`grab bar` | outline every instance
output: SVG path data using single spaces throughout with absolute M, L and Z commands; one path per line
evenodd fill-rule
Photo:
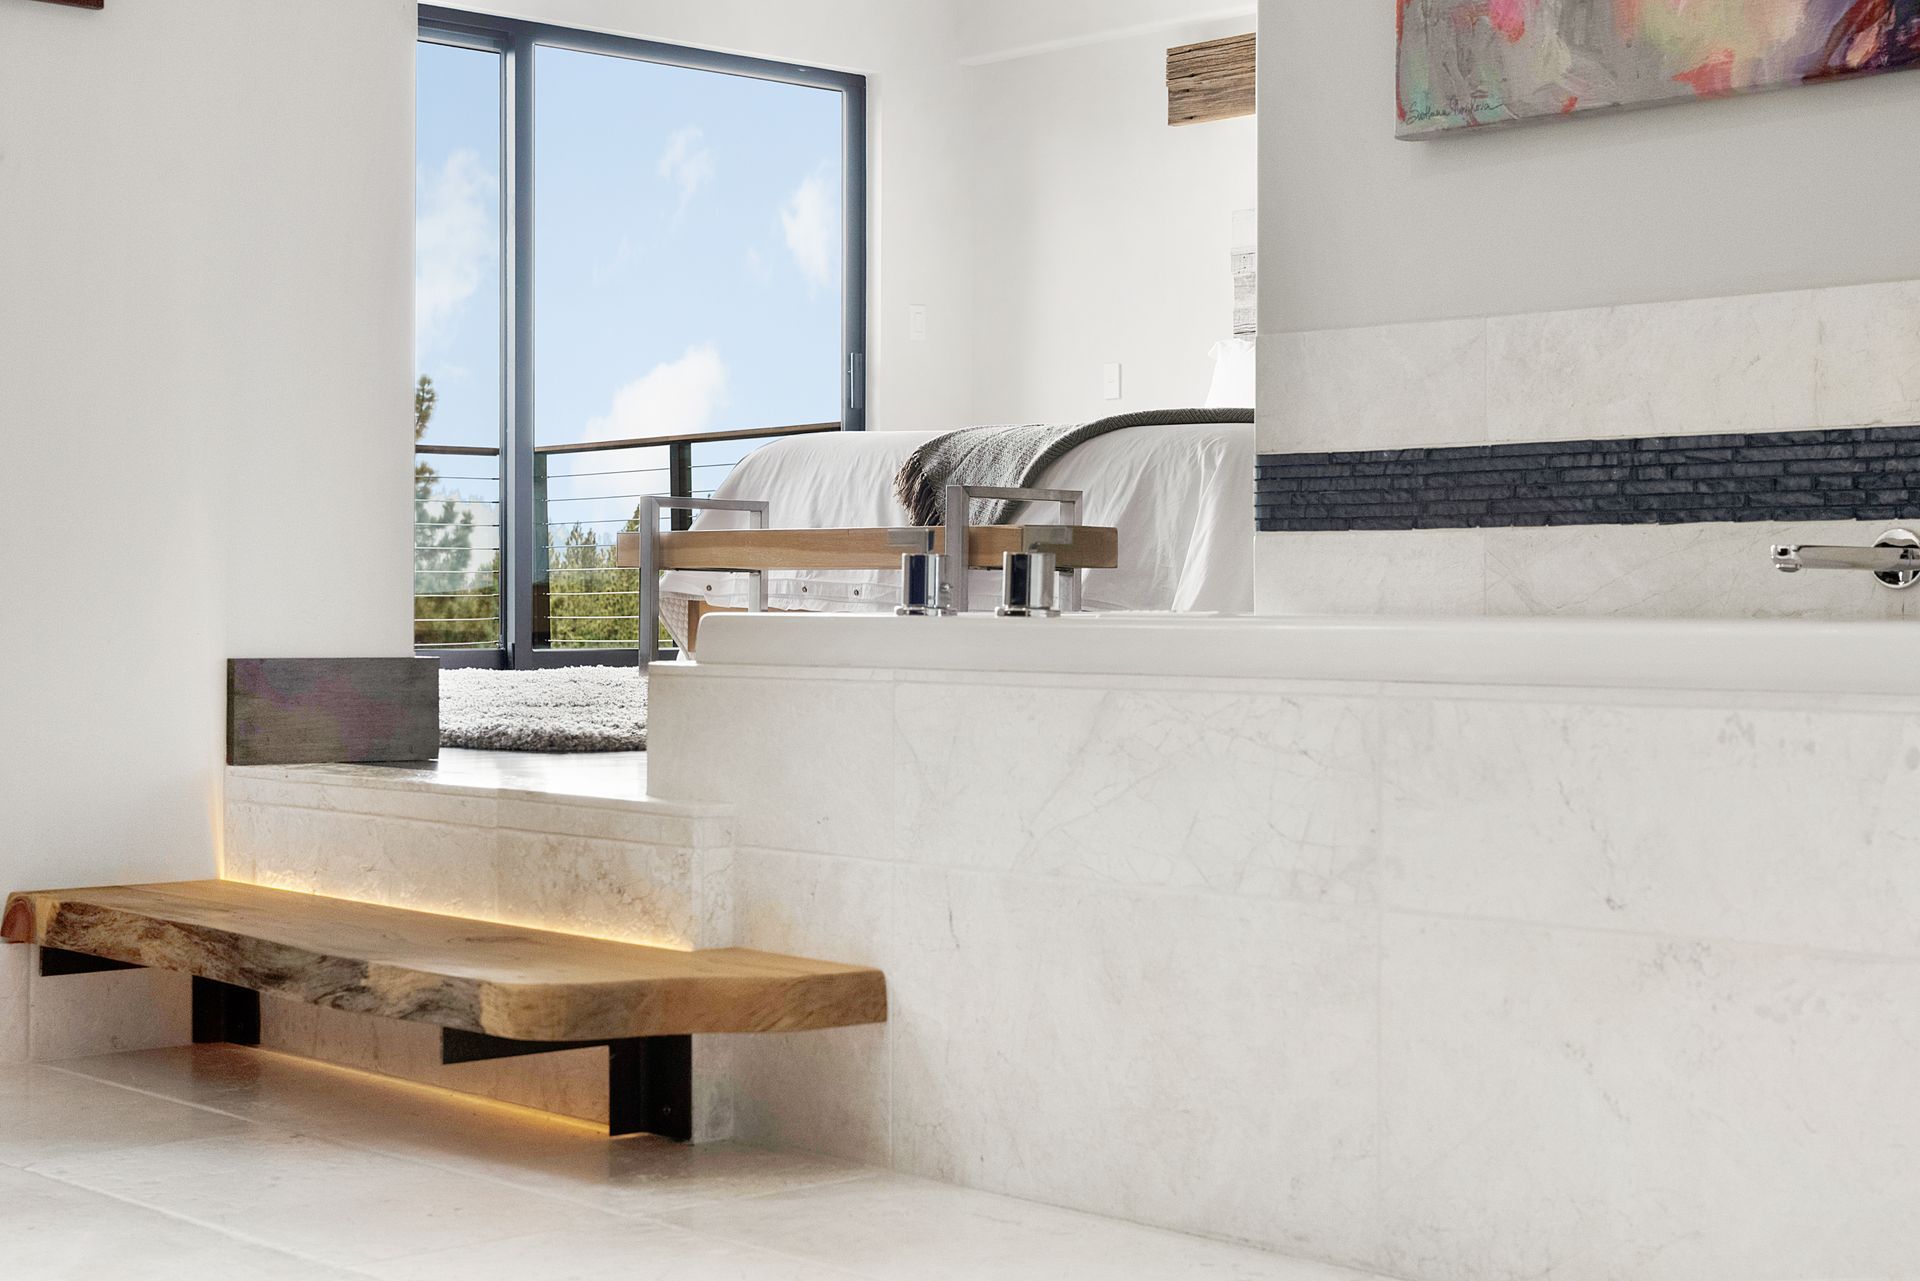
M 1920 538 L 1902 528 L 1886 532 L 1873 547 L 1809 545 L 1775 545 L 1772 549 L 1772 563 L 1782 573 L 1794 573 L 1804 570 L 1845 570 L 1871 572 L 1882 585 L 1897 589 L 1910 588 L 1920 581 Z

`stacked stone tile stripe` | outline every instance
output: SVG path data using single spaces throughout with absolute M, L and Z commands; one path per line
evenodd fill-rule
M 1436 448 L 1261 455 L 1256 474 L 1256 520 L 1262 532 L 1822 520 L 1891 520 L 1920 515 L 1920 425 L 1877 428 L 1523 443 Z

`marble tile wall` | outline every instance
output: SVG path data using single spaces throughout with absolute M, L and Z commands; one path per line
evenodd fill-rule
M 900 1171 L 1434 1281 L 1890 1277 L 1920 1255 L 1920 1109 L 1905 1066 L 1920 1047 L 1920 828 L 1904 801 L 1920 782 L 1920 703 L 1625 691 L 1529 691 L 1179 679 L 708 669 L 657 670 L 652 697 L 655 791 L 736 806 L 735 923 L 739 943 L 849 956 L 887 969 L 893 1014 L 887 1027 L 829 1038 L 759 1038 L 740 1050 L 734 1084 L 741 1136 L 893 1165 Z M 782 765 L 766 775 L 716 768 L 743 751 Z
M 247 767 L 228 770 L 222 874 L 230 879 L 397 906 L 674 947 L 724 946 L 732 941 L 732 822 L 724 810 L 711 806 L 545 795 L 508 789 L 400 781 L 328 767 Z M 604 1051 L 446 1067 L 440 1064 L 435 1029 L 272 1001 L 263 1012 L 263 1043 L 291 1052 L 596 1121 L 606 1120 Z M 732 1131 L 729 1048 L 722 1039 L 698 1038 L 695 1047 L 696 1128 L 701 1139 L 725 1138 Z
M 35 951 L 30 946 L 0 946 L 0 1064 L 22 1063 L 28 1060 L 29 1038 L 29 972 Z
M 1258 445 L 1261 454 L 1920 424 L 1920 280 L 1839 288 L 1263 337 Z M 1460 613 L 1670 617 L 1883 617 L 1906 613 L 1909 603 L 1851 575 L 1774 576 L 1765 559 L 1771 541 L 1819 541 L 1821 521 L 1781 525 L 1628 527 L 1581 526 L 1515 530 L 1258 534 L 1256 608 L 1260 613 Z M 1871 543 L 1889 522 L 1863 522 L 1838 530 L 1848 541 Z
M 1867 575 L 1832 572 L 1779 573 L 1770 562 L 1771 547 L 1778 543 L 1872 544 L 1893 522 L 1826 521 L 1782 523 L 1707 523 L 1661 526 L 1589 525 L 1566 527 L 1257 534 L 1256 597 L 1261 613 L 1301 615 L 1368 614 L 1426 616 L 1865 619 L 1910 617 L 1920 610 L 1920 592 L 1885 590 Z

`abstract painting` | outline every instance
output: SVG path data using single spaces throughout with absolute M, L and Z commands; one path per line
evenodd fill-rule
M 1920 66 L 1920 0 L 1397 0 L 1399 137 L 1408 138 L 1580 113 L 1717 97 Z

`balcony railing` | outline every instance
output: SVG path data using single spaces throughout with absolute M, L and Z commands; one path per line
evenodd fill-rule
M 536 447 L 533 473 L 534 545 L 531 605 L 534 648 L 555 650 L 634 649 L 637 644 L 637 572 L 613 564 L 617 533 L 634 528 L 639 498 L 654 495 L 709 497 L 736 462 L 758 445 L 780 437 L 840 430 L 836 422 Z M 503 495 L 499 448 L 427 444 L 416 446 L 415 643 L 419 649 L 488 651 L 503 649 Z M 684 528 L 691 515 L 675 513 L 672 527 Z

